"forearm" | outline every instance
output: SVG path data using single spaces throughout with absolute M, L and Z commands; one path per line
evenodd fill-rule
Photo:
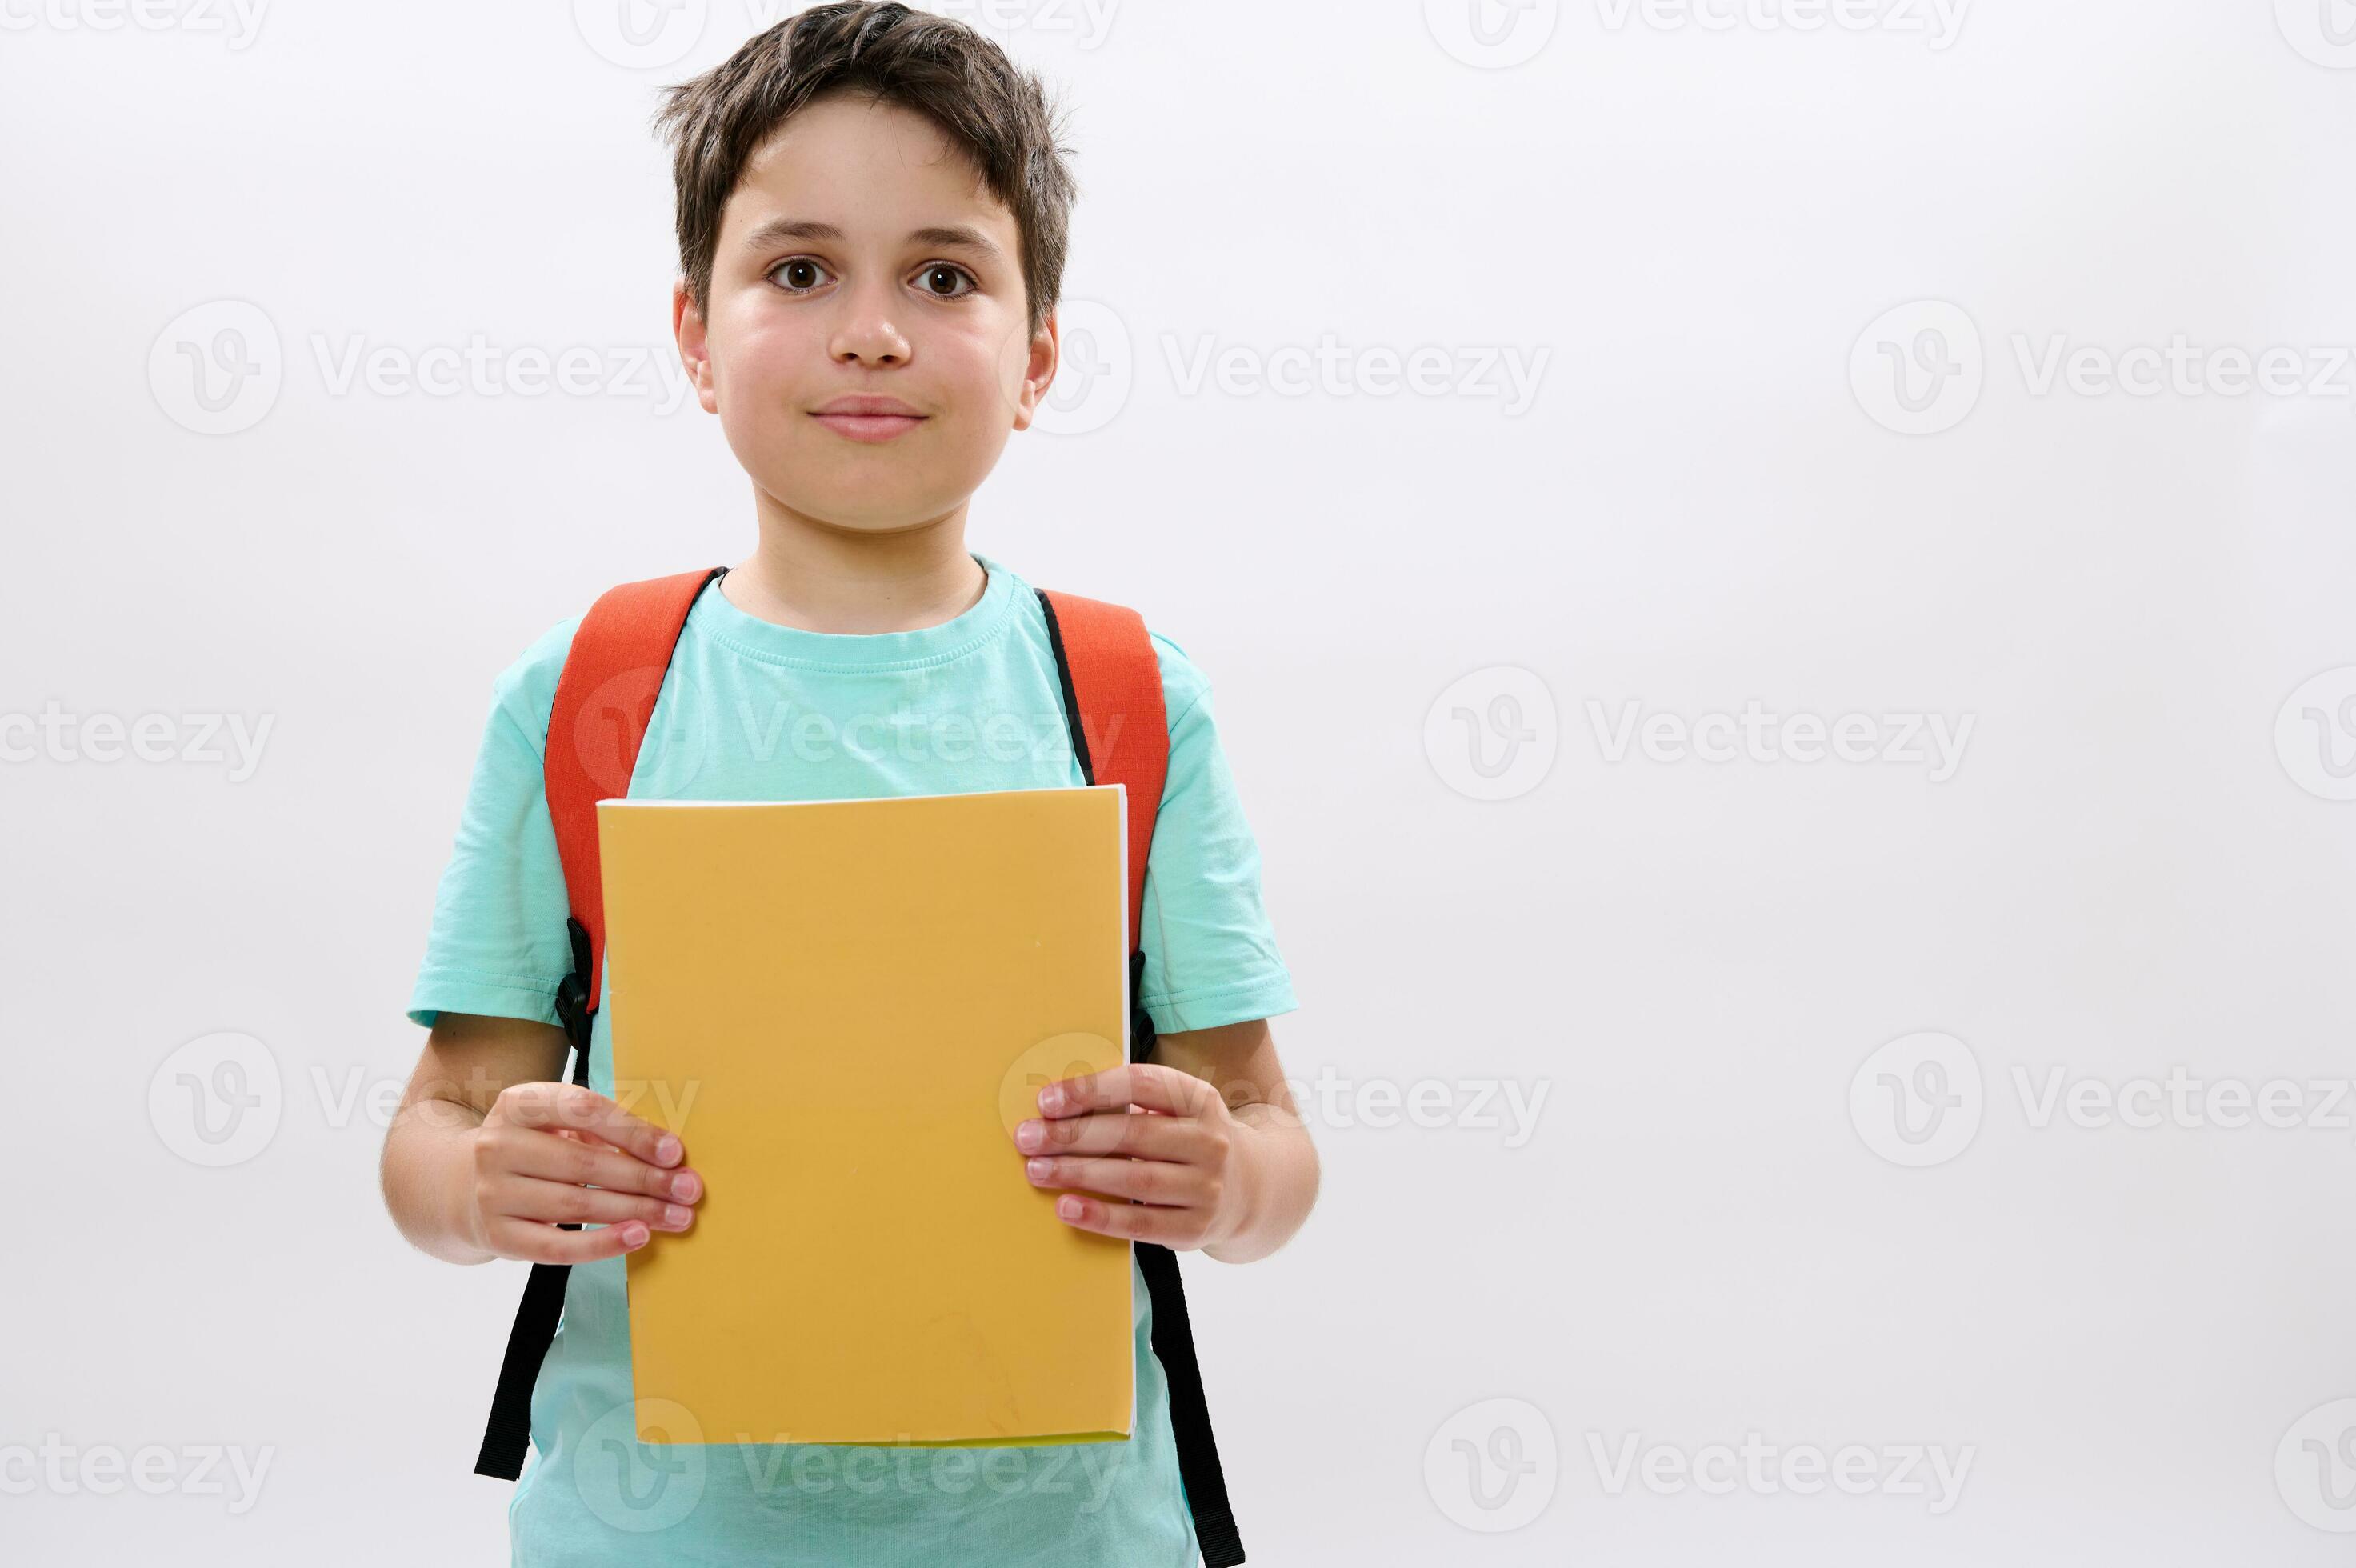
M 380 1175 L 387 1207 L 402 1234 L 423 1251 L 444 1261 L 466 1264 L 485 1262 L 497 1255 L 477 1246 L 472 1236 L 469 1197 L 474 1178 L 474 1144 L 483 1121 L 482 1113 L 466 1105 L 428 1097 L 417 1100 L 401 1109 L 387 1133 Z
M 1238 1263 L 1255 1261 L 1279 1250 L 1302 1226 L 1314 1204 L 1320 1183 L 1320 1162 L 1305 1124 L 1295 1112 L 1275 1104 L 1256 1101 L 1233 1111 L 1235 1147 L 1233 1164 L 1243 1196 L 1239 1220 L 1225 1237 L 1201 1250 L 1219 1262 Z

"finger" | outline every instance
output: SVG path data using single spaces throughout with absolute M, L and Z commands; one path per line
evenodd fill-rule
M 642 1193 L 690 1203 L 701 1197 L 703 1189 L 701 1175 L 688 1167 L 666 1168 L 651 1165 L 613 1146 L 583 1140 L 546 1137 L 531 1131 L 519 1131 L 499 1146 L 495 1155 L 501 1169 L 513 1174 L 629 1193 Z
M 683 1143 L 670 1132 L 622 1109 L 616 1101 L 577 1084 L 566 1083 L 520 1085 L 501 1094 L 499 1105 L 506 1108 L 506 1118 L 516 1124 L 552 1130 L 560 1127 L 588 1133 L 648 1164 L 667 1167 L 680 1165 L 684 1159 Z
M 1034 1186 L 1050 1188 L 1067 1187 L 1148 1204 L 1179 1208 L 1208 1208 L 1215 1195 L 1215 1187 L 1208 1173 L 1195 1166 L 1156 1159 L 1066 1157 L 1032 1157 L 1025 1165 L 1025 1176 Z
M 486 1206 L 498 1217 L 546 1224 L 618 1224 L 637 1219 L 658 1230 L 683 1231 L 693 1222 L 693 1208 L 657 1197 L 554 1181 L 511 1177 L 486 1193 Z
M 584 1128 L 561 1127 L 552 1130 L 559 1136 L 599 1147 L 620 1148 L 620 1144 L 611 1142 L 594 1130 Z
M 566 1230 L 549 1225 L 501 1218 L 487 1228 L 491 1248 L 502 1257 L 534 1262 L 572 1264 L 594 1262 L 637 1250 L 647 1244 L 653 1232 L 640 1220 L 591 1230 Z
M 1168 1114 L 1200 1115 L 1206 1107 L 1205 1102 L 1217 1099 L 1215 1088 L 1205 1080 L 1164 1065 L 1151 1063 L 1126 1063 L 1103 1072 L 1083 1075 L 1047 1085 L 1040 1091 L 1039 1103 L 1044 1115 L 1058 1117 L 1133 1105 Z
M 1118 1238 L 1157 1243 L 1175 1249 L 1197 1247 L 1206 1232 L 1203 1218 L 1194 1210 L 1113 1201 L 1076 1194 L 1066 1194 L 1055 1201 L 1057 1218 L 1073 1228 Z
M 1186 1162 L 1209 1162 L 1225 1138 L 1224 1130 L 1191 1117 L 1137 1114 L 1124 1110 L 1083 1114 L 1063 1119 L 1029 1121 L 1018 1124 L 1013 1137 L 1017 1147 L 1027 1154 L 1119 1154 Z

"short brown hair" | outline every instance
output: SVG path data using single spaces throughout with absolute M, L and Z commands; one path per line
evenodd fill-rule
M 673 144 L 677 233 L 683 275 L 697 308 L 707 311 L 721 218 L 750 156 L 776 127 L 820 95 L 839 91 L 862 92 L 924 114 L 966 154 L 991 194 L 1011 211 L 1017 228 L 1032 334 L 1057 303 L 1067 250 L 1069 209 L 1077 189 L 1057 142 L 1059 125 L 1038 78 L 1014 66 L 999 46 L 959 21 L 876 0 L 844 0 L 812 6 L 751 38 L 721 65 L 669 89 L 655 124 Z

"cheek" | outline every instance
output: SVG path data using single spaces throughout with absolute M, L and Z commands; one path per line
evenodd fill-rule
M 935 367 L 943 380 L 955 387 L 960 405 L 975 411 L 978 423 L 1010 427 L 1018 409 L 1029 360 L 1028 338 L 1019 319 L 1012 324 L 1001 322 L 951 337 L 935 347 Z
M 713 374 L 723 411 L 732 405 L 752 406 L 772 403 L 793 390 L 813 363 L 823 362 L 822 346 L 806 341 L 806 331 L 786 317 L 744 310 L 716 325 L 712 343 Z

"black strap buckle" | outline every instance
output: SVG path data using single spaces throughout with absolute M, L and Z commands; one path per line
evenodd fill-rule
M 1145 955 L 1140 947 L 1133 950 L 1130 957 L 1130 1059 L 1135 1063 L 1144 1063 L 1153 1056 L 1159 1039 L 1150 1014 L 1141 1001 Z
M 589 934 L 578 918 L 568 917 L 568 929 L 573 957 L 573 971 L 560 983 L 553 1005 L 568 1038 L 584 1068 L 591 1043 L 594 1011 L 589 1005 L 589 975 L 594 962 Z

